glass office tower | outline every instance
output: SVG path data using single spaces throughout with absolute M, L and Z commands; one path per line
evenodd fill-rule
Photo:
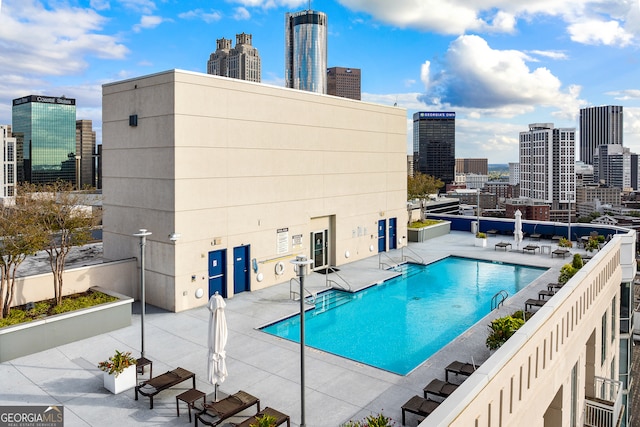
M 455 174 L 455 112 L 418 112 L 413 114 L 413 139 L 414 171 L 433 176 L 439 179 L 446 185 L 454 182 Z
M 327 16 L 322 12 L 307 10 L 294 13 L 285 13 L 285 87 L 325 94 L 327 93 Z
M 24 172 L 24 181 L 39 184 L 55 182 L 57 180 L 65 180 L 75 184 L 76 152 L 76 100 L 63 97 L 41 96 L 31 95 L 13 100 L 12 115 L 12 129 L 14 133 L 21 133 L 24 137 L 22 168 Z

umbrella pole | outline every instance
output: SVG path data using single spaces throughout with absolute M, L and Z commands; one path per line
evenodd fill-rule
M 214 402 L 217 402 L 218 401 L 217 397 L 218 385 L 217 382 L 214 387 Z

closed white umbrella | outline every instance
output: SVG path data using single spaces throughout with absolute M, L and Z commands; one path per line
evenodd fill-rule
M 222 296 L 216 292 L 210 299 L 208 303 L 208 308 L 210 312 L 209 325 L 208 345 L 209 349 L 208 360 L 208 381 L 215 385 L 214 400 L 217 401 L 217 392 L 219 384 L 223 382 L 227 376 L 225 347 L 227 342 L 228 333 L 225 313 L 224 309 L 226 305 Z
M 521 212 L 518 208 L 515 213 L 514 234 L 514 239 L 518 249 L 519 249 L 519 245 L 521 241 L 522 243 L 523 238 L 521 214 Z

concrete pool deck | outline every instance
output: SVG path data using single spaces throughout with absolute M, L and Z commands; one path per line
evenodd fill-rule
M 421 395 L 423 387 L 434 378 L 444 379 L 444 367 L 454 360 L 482 363 L 490 356 L 484 344 L 490 319 L 524 308 L 524 301 L 537 295 L 548 283 L 557 281 L 559 269 L 572 259 L 553 257 L 549 254 L 527 253 L 517 249 L 511 236 L 489 236 L 487 248 L 475 248 L 473 234 L 466 232 L 452 232 L 447 235 L 421 243 L 412 243 L 403 254 L 429 262 L 450 255 L 455 255 L 550 268 L 521 293 L 508 298 L 504 306 L 494 311 L 406 376 L 397 375 L 309 348 L 305 352 L 306 377 L 305 410 L 306 425 L 310 427 L 338 426 L 345 422 L 382 412 L 401 425 L 401 405 L 414 395 Z M 139 355 L 140 333 L 139 306 L 135 306 L 132 326 L 0 364 L 0 405 L 63 405 L 65 409 L 65 426 L 98 426 L 115 424 L 120 427 L 138 425 L 184 425 L 188 419 L 183 402 L 180 417 L 176 417 L 176 395 L 191 387 L 187 383 L 161 393 L 154 398 L 154 409 L 149 409 L 148 399 L 143 397 L 135 402 L 133 389 L 114 396 L 103 388 L 102 373 L 95 365 L 120 349 Z M 260 398 L 262 407 L 270 406 L 291 416 L 291 426 L 300 425 L 300 353 L 298 344 L 261 332 L 257 328 L 299 311 L 299 302 L 290 299 L 290 288 L 287 282 L 263 290 L 240 294 L 227 300 L 226 313 L 229 330 L 227 357 L 228 378 L 220 387 L 220 396 L 244 390 Z M 145 326 L 146 357 L 153 361 L 153 372 L 157 375 L 179 366 L 195 373 L 197 388 L 209 394 L 213 393 L 214 387 L 206 381 L 208 310 L 204 307 L 173 314 L 148 305 Z M 379 263 L 390 264 L 401 259 L 402 251 L 397 250 L 339 267 L 338 275 L 356 288 L 385 280 L 396 273 L 379 269 Z M 314 273 L 305 278 L 305 287 L 312 292 L 325 289 L 326 275 Z M 512 249 L 495 250 L 494 245 L 501 241 L 513 243 Z M 420 417 L 407 414 L 407 425 L 416 426 Z M 534 243 L 557 248 L 550 240 Z M 584 250 L 572 248 L 571 252 L 585 254 Z M 525 239 L 520 248 L 530 243 Z M 380 343 L 380 351 L 384 351 L 384 343 Z

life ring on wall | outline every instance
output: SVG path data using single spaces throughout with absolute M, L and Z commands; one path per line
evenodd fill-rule
M 278 262 L 275 266 L 275 272 L 277 275 L 281 275 L 284 273 L 285 267 L 283 263 L 282 262 Z

